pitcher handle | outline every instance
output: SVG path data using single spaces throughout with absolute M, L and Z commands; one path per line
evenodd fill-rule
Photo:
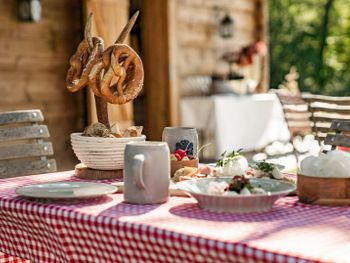
M 140 189 L 145 189 L 145 187 L 143 179 L 143 167 L 145 159 L 145 156 L 142 154 L 138 154 L 134 156 L 133 161 L 132 169 L 133 171 L 133 176 L 135 185 Z

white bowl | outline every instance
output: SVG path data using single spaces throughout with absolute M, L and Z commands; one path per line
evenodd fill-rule
M 215 178 L 195 179 L 183 181 L 176 184 L 179 189 L 190 194 L 192 196 L 198 201 L 198 206 L 207 210 L 219 212 L 236 212 L 240 213 L 249 212 L 262 212 L 270 210 L 277 199 L 288 194 L 296 189 L 295 185 L 279 180 L 251 178 L 250 181 L 253 186 L 258 186 L 264 189 L 268 193 L 264 194 L 240 195 L 211 195 L 206 192 L 210 182 L 224 182 L 229 183 L 232 177 L 219 177 Z
M 71 142 L 73 150 L 79 160 L 83 163 L 88 167 L 93 169 L 106 170 L 114 170 L 123 169 L 124 165 L 124 151 L 125 147 L 128 142 L 137 141 L 145 141 L 146 137 L 145 135 L 138 137 L 115 138 L 111 138 L 93 137 L 82 136 L 82 133 L 71 133 Z

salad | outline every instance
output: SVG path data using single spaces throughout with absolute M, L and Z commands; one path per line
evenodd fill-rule
M 265 194 L 266 192 L 263 188 L 259 187 L 255 187 L 250 183 L 249 179 L 244 176 L 238 175 L 236 175 L 231 179 L 229 183 L 223 182 L 211 182 L 208 186 L 207 192 L 211 195 L 244 195 L 261 194 Z
M 293 179 L 288 177 L 282 173 L 278 165 L 270 163 L 265 160 L 249 165 L 248 161 L 245 156 L 241 153 L 243 149 L 238 149 L 240 150 L 229 152 L 225 152 L 221 154 L 220 159 L 216 162 L 215 167 L 206 165 L 202 166 L 198 168 L 188 167 L 181 168 L 174 173 L 172 180 L 175 182 L 192 179 L 206 178 L 222 176 L 234 177 L 237 176 L 242 176 L 245 178 L 265 178 L 288 181 L 289 182 L 296 183 Z M 223 186 L 221 188 L 217 188 L 220 190 Z M 247 189 L 249 190 L 249 186 Z
M 257 163 L 255 169 L 254 177 L 261 178 L 267 177 L 266 178 L 281 180 L 284 177 L 282 173 L 277 166 L 271 163 L 266 162 L 266 160 L 264 160 L 262 161 Z
M 226 151 L 221 154 L 221 158 L 216 163 L 216 171 L 218 175 L 223 176 L 232 176 L 241 175 L 249 177 L 262 178 L 267 178 L 280 180 L 284 180 L 284 175 L 277 166 L 264 160 L 259 162 L 254 165 L 254 167 L 250 167 L 248 162 L 246 158 L 241 154 L 242 148 L 237 151 L 233 151 L 228 153 Z

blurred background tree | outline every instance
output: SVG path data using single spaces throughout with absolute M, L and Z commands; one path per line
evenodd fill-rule
M 270 74 L 270 82 L 272 88 L 277 88 L 278 85 L 283 82 L 284 76 L 288 73 L 291 66 L 295 66 L 300 74 L 299 82 L 299 86 L 302 91 L 308 91 L 313 93 L 333 95 L 350 95 L 350 0 L 269 0 Z

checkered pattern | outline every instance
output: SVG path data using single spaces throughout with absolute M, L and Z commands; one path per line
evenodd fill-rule
M 13 263 L 30 263 L 30 260 L 23 259 L 16 257 L 8 255 L 4 253 L 0 252 L 0 262 Z
M 78 180 L 72 176 L 72 172 L 58 173 L 0 180 L 0 251 L 7 254 L 0 254 L 0 262 L 27 262 L 6 255 L 14 255 L 35 262 L 194 262 L 282 262 L 290 263 L 297 262 L 350 262 L 350 209 L 346 207 L 328 207 L 312 206 L 299 203 L 296 197 L 288 197 L 279 199 L 271 212 L 242 214 L 208 212 L 197 207 L 195 200 L 188 198 L 172 197 L 167 203 L 159 205 L 136 205 L 124 203 L 122 194 L 114 194 L 98 199 L 81 202 L 42 202 L 19 197 L 14 194 L 15 187 L 31 183 L 68 180 Z

